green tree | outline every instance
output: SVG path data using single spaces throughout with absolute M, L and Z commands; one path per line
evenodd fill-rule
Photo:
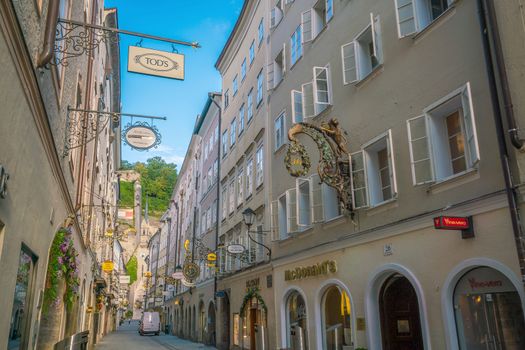
M 137 279 L 137 274 L 138 262 L 136 256 L 132 256 L 126 265 L 126 269 L 130 277 L 130 285 L 134 283 Z

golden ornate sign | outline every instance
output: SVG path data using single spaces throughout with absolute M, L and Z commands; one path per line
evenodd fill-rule
M 325 275 L 329 273 L 335 273 L 337 270 L 337 266 L 335 261 L 331 260 L 327 260 L 325 261 L 311 266 L 303 267 L 298 267 L 294 269 L 285 271 L 285 281 L 298 280 L 310 277 L 315 277 L 321 275 Z
M 200 269 L 198 265 L 192 262 L 186 262 L 183 266 L 183 274 L 185 278 L 187 281 L 191 281 L 197 278 L 200 274 Z
M 114 265 L 113 261 L 107 260 L 102 263 L 102 270 L 107 273 L 113 271 L 114 267 Z

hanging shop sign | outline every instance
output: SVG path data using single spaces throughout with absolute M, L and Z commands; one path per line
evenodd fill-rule
M 198 265 L 192 262 L 188 262 L 184 264 L 183 269 L 183 274 L 186 280 L 193 280 L 197 278 L 200 274 L 200 269 Z
M 187 287 L 194 287 L 196 285 L 195 282 L 186 280 L 187 279 L 183 279 L 181 280 L 183 285 Z
M 122 284 L 129 284 L 130 282 L 130 275 L 125 275 L 123 276 L 119 276 L 119 283 Z
M 474 237 L 473 225 L 471 216 L 466 217 L 446 216 L 441 216 L 433 218 L 435 229 L 452 230 L 462 230 L 462 238 L 470 238 Z
M 228 244 L 227 251 L 231 254 L 240 254 L 244 253 L 245 249 L 245 248 L 243 245 L 239 244 L 230 244 L 229 246 Z
M 297 267 L 291 270 L 285 270 L 285 281 L 298 280 L 322 275 L 326 275 L 329 273 L 333 273 L 337 272 L 337 266 L 335 261 L 331 260 L 327 260 L 325 261 L 311 266 L 303 267 Z
M 148 75 L 157 76 L 181 80 L 184 80 L 184 74 L 185 70 L 184 63 L 184 55 L 176 53 L 173 53 L 134 46 L 130 46 L 128 53 L 128 71 L 131 72 L 140 73 Z
M 188 251 L 190 247 L 190 240 L 186 239 L 188 240 L 185 240 L 184 245 L 185 250 Z
M 155 126 L 150 124 L 146 122 L 136 122 L 134 123 L 129 123 L 122 132 L 123 136 L 124 142 L 131 147 L 136 150 L 142 151 L 157 147 L 161 141 L 161 136 L 158 130 Z
M 211 262 L 212 261 L 216 261 L 217 259 L 217 257 L 215 253 L 209 253 L 207 256 L 207 260 Z
M 113 261 L 107 260 L 102 263 L 102 270 L 105 272 L 110 272 L 114 269 L 114 265 Z

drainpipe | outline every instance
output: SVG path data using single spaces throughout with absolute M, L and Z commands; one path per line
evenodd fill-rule
M 517 202 L 517 194 L 513 185 L 507 146 L 505 140 L 505 133 L 503 125 L 502 108 L 498 96 L 497 81 L 495 69 L 504 73 L 505 69 L 498 60 L 502 60 L 501 44 L 499 41 L 499 37 L 495 20 L 494 8 L 491 0 L 478 0 L 478 12 L 481 30 L 485 62 L 489 81 L 489 87 L 493 113 L 496 126 L 496 132 L 500 157 L 505 183 L 505 187 L 517 252 L 522 280 L 525 285 L 525 257 L 523 242 L 523 236 L 521 228 Z M 506 114 L 510 129 L 509 133 L 513 146 L 519 149 L 523 148 L 523 140 L 519 139 L 510 101 L 510 97 L 506 75 L 499 74 L 502 91 L 502 96 Z M 496 61 L 494 61 L 490 51 L 495 50 Z
M 54 54 L 54 49 L 56 34 L 56 29 L 58 20 L 59 10 L 59 4 L 60 0 L 49 0 L 48 11 L 46 22 L 44 40 L 44 44 L 42 52 L 38 55 L 37 62 L 37 68 L 41 68 L 50 62 Z

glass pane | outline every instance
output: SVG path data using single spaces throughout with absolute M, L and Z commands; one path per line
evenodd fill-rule
M 420 160 L 428 159 L 429 157 L 429 151 L 427 139 L 426 137 L 412 142 L 413 161 L 416 162 Z
M 464 157 L 462 157 L 452 161 L 452 163 L 453 173 L 456 174 L 458 173 L 466 170 L 466 162 Z
M 446 117 L 446 121 L 448 134 L 449 136 L 461 132 L 461 128 L 459 116 L 459 112 L 456 112 Z
M 462 134 L 458 134 L 453 136 L 449 139 L 450 153 L 451 151 L 451 158 L 454 159 L 464 156 L 465 152 L 464 151 L 464 138 Z
M 410 126 L 411 140 L 414 140 L 426 137 L 426 122 L 425 117 L 419 117 L 419 118 L 411 120 L 409 123 Z
M 356 190 L 354 193 L 355 199 L 355 205 L 356 207 L 360 207 L 365 206 L 367 202 L 366 195 L 366 191 L 363 187 L 363 189 Z
M 429 181 L 432 179 L 431 167 L 430 160 L 425 160 L 420 162 L 414 163 L 414 168 L 416 180 L 416 183 L 421 183 Z
M 29 305 L 29 293 L 30 295 L 29 285 L 32 278 L 33 270 L 33 264 L 32 257 L 24 251 L 21 251 L 20 255 L 13 303 L 8 344 L 8 349 L 20 349 L 21 343 L 23 340 L 27 341 L 27 336 L 24 332 L 24 328 L 27 320 L 30 315 Z

